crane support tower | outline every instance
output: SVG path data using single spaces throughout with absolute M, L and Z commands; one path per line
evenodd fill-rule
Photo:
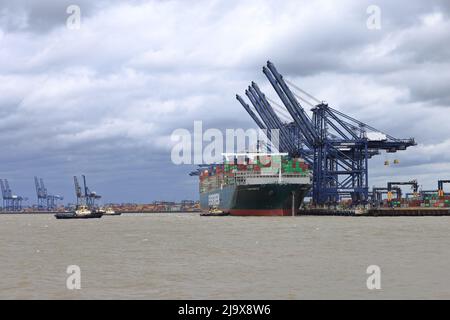
M 22 202 L 28 199 L 21 196 L 15 195 L 14 195 L 9 185 L 9 183 L 7 179 L 0 179 L 0 185 L 2 193 L 3 203 L 3 210 L 16 212 L 22 210 Z
M 268 61 L 263 68 L 263 72 L 281 101 L 282 106 L 266 97 L 254 81 L 244 93 L 252 104 L 252 108 L 240 95 L 236 95 L 237 99 L 260 129 L 269 131 L 277 129 L 279 133 L 278 151 L 287 153 L 292 157 L 302 157 L 313 169 L 312 199 L 314 204 L 319 205 L 337 204 L 342 198 L 351 198 L 353 204 L 366 204 L 369 196 L 368 177 L 368 160 L 383 151 L 392 153 L 406 149 L 417 144 L 413 138 L 405 139 L 397 139 L 331 107 L 326 103 L 319 100 L 300 88 L 284 79 L 272 62 Z M 312 115 L 308 114 L 298 100 L 311 107 Z M 280 119 L 280 115 L 284 115 L 285 120 Z
M 81 187 L 76 176 L 74 176 L 74 182 L 77 201 L 77 207 L 80 206 L 86 206 L 90 209 L 94 209 L 96 206 L 96 201 L 100 199 L 102 197 L 95 192 L 91 191 L 90 190 L 87 185 L 85 175 L 82 175 L 83 185 L 83 190 Z
M 44 184 L 43 178 L 39 178 L 35 176 L 34 178 L 37 197 L 37 204 L 38 210 L 52 211 L 57 209 L 57 204 L 58 200 L 63 200 L 63 196 L 57 195 L 48 194 L 47 189 Z
M 438 183 L 438 196 L 443 197 L 445 194 L 443 189 L 443 185 L 449 183 L 450 183 L 450 180 L 439 180 Z

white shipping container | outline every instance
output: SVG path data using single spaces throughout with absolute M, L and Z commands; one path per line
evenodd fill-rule
M 383 141 L 387 140 L 387 136 L 383 133 L 379 132 L 367 132 L 366 135 L 368 139 L 368 140 L 373 141 Z

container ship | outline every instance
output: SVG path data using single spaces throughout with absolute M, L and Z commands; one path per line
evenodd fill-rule
M 249 161 L 248 157 L 241 165 L 235 157 L 232 162 L 226 161 L 222 164 L 211 165 L 206 168 L 201 169 L 199 173 L 200 203 L 201 210 L 205 212 L 213 209 L 237 216 L 288 216 L 295 215 L 311 187 L 311 174 L 308 166 L 303 159 L 297 158 L 292 159 L 282 156 L 256 156 L 256 161 Z

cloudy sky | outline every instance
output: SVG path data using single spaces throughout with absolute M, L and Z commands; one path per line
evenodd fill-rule
M 35 201 L 33 175 L 44 177 L 49 190 L 64 195 L 67 201 L 74 201 L 72 175 L 86 173 L 91 188 L 102 194 L 107 202 L 146 202 L 158 199 L 175 200 L 197 198 L 197 180 L 186 175 L 193 167 L 173 165 L 170 158 L 172 143 L 169 136 L 177 127 L 192 130 L 194 120 L 202 120 L 204 128 L 252 128 L 254 124 L 235 98 L 253 80 L 257 81 L 269 97 L 276 98 L 260 69 L 269 58 L 287 78 L 334 107 L 399 138 L 415 137 L 420 145 L 398 155 L 380 156 L 371 162 L 370 185 L 383 184 L 394 175 L 396 179 L 417 178 L 424 188 L 435 188 L 437 178 L 450 178 L 450 134 L 449 117 L 450 95 L 450 5 L 448 1 L 318 1 L 270 0 L 176 1 L 0 0 L 0 177 L 8 179 L 14 191 L 30 198 L 30 204 Z M 80 29 L 67 28 L 67 6 L 77 4 L 81 10 Z M 367 7 L 374 4 L 381 9 L 381 29 L 369 29 Z M 385 167 L 382 162 L 399 158 L 400 165 Z

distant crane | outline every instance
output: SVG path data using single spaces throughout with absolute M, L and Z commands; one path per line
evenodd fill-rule
M 74 178 L 74 182 L 76 195 L 77 203 L 77 207 L 82 205 L 86 205 L 85 197 L 84 196 L 81 190 L 81 188 L 79 184 L 78 179 L 75 175 Z
M 83 191 L 80 186 L 80 185 L 76 176 L 74 176 L 74 181 L 77 200 L 77 206 L 84 205 L 91 209 L 96 207 L 96 200 L 100 199 L 102 197 L 101 196 L 90 190 L 87 185 L 85 175 L 82 175 L 83 183 Z
M 449 183 L 450 183 L 450 180 L 439 180 L 438 183 L 438 194 L 441 198 L 442 197 L 445 195 L 443 188 L 443 185 Z
M 44 184 L 44 182 L 42 178 L 38 179 L 39 178 L 35 176 L 34 178 L 35 182 L 35 186 L 37 195 L 38 205 L 38 210 L 44 210 L 51 211 L 56 209 L 57 207 L 57 201 L 59 200 L 63 200 L 63 197 L 58 195 L 54 195 L 48 194 L 47 190 Z
M 86 178 L 85 175 L 82 175 L 83 179 L 85 196 L 88 208 L 94 208 L 95 206 L 95 201 L 100 199 L 102 197 L 99 195 L 97 195 L 95 191 L 93 191 L 91 192 L 87 186 L 86 182 Z
M 12 192 L 7 179 L 0 179 L 0 184 L 2 193 L 3 203 L 3 209 L 7 211 L 21 211 L 22 209 L 22 202 L 28 199 L 21 196 L 15 195 Z
M 413 194 L 417 194 L 418 192 L 419 186 L 417 180 L 410 180 L 412 181 L 402 182 L 389 182 L 388 181 L 387 186 L 389 201 L 392 197 L 392 192 L 391 192 L 394 188 L 394 186 L 406 185 L 410 185 L 413 191 Z M 401 196 L 401 190 L 399 195 L 397 191 L 397 195 L 400 200 Z
M 398 187 L 392 187 L 389 191 L 387 187 L 373 187 L 372 192 L 372 203 L 378 205 L 382 203 L 382 197 L 383 193 L 388 195 L 388 200 L 392 200 L 392 192 L 394 191 L 396 194 L 397 199 L 400 199 L 402 194 L 401 189 Z

